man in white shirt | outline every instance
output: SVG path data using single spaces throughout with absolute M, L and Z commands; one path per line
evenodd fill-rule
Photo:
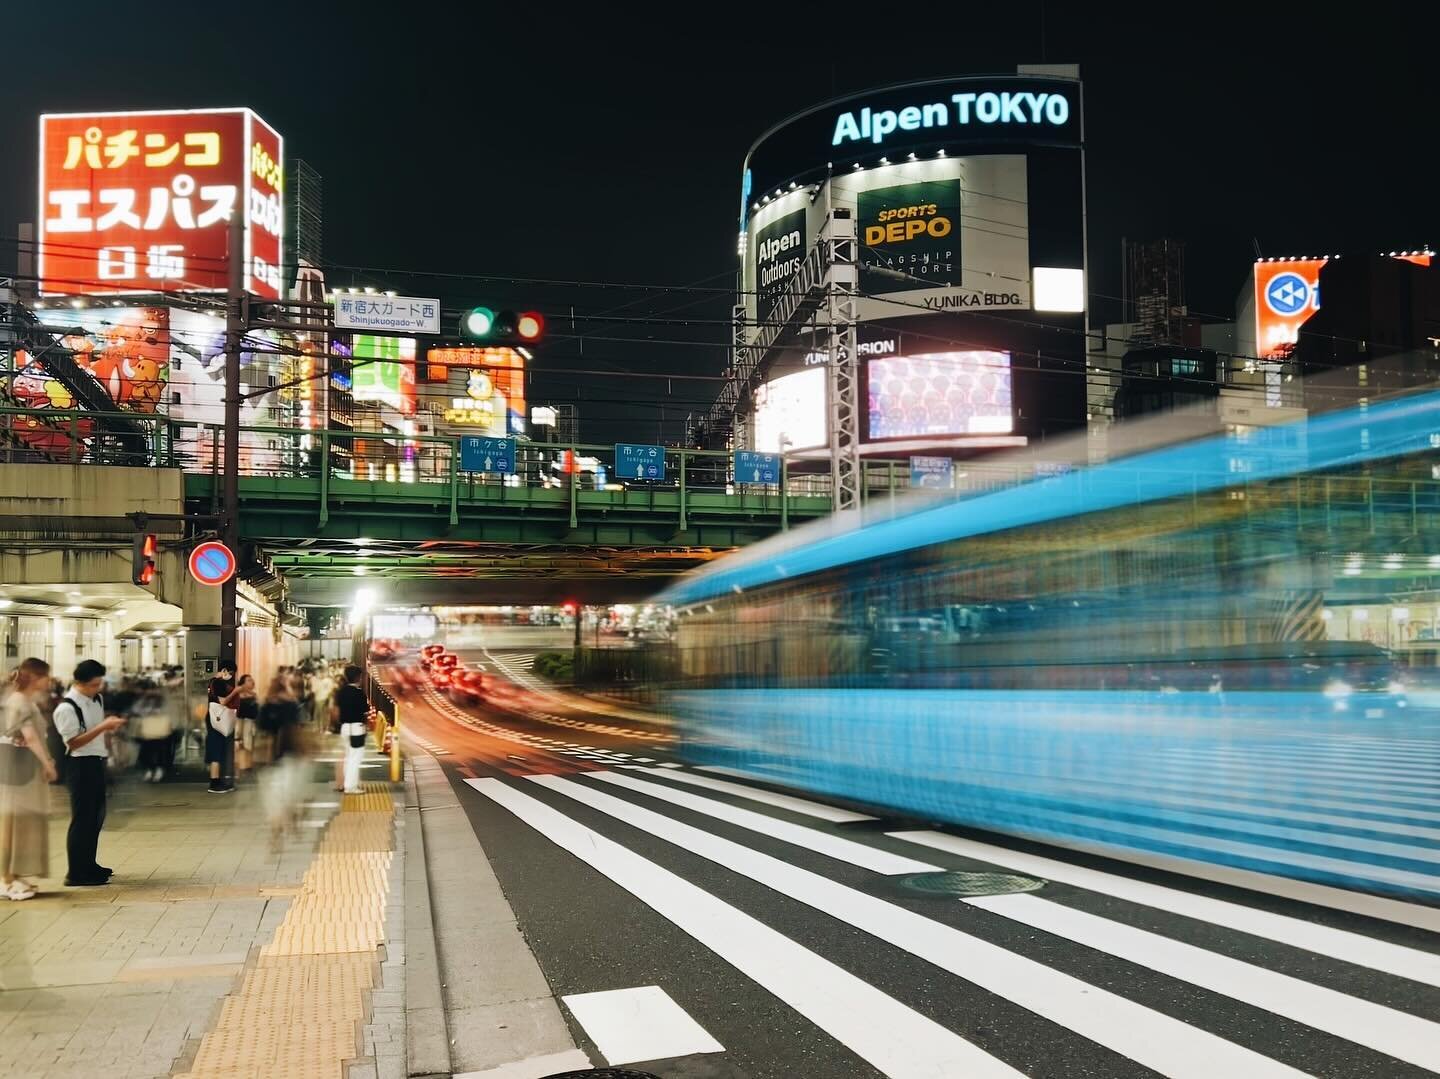
M 96 863 L 98 841 L 106 810 L 106 764 L 108 757 L 105 734 L 125 726 L 125 720 L 117 716 L 106 716 L 100 694 L 105 682 L 106 667 L 94 660 L 83 660 L 75 667 L 73 685 L 56 707 L 52 719 L 67 751 L 66 781 L 70 796 L 72 817 L 67 836 L 68 872 L 64 883 L 68 886 L 93 886 L 109 884 L 111 870 Z

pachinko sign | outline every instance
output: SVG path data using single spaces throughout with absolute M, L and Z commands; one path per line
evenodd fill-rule
M 51 114 L 40 117 L 39 287 L 45 294 L 150 293 L 224 290 L 228 283 L 228 227 L 233 212 L 244 215 L 246 289 L 264 298 L 279 299 L 282 290 L 281 255 L 283 240 L 283 139 L 249 108 L 193 111 Z

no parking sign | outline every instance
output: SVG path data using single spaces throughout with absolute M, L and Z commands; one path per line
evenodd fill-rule
M 189 569 L 195 580 L 204 585 L 218 586 L 223 584 L 233 576 L 236 570 L 236 559 L 234 553 L 223 543 L 216 541 L 208 541 L 198 545 L 191 553 L 189 559 Z

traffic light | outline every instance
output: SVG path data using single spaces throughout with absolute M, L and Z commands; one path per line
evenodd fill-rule
M 158 553 L 158 542 L 155 534 L 144 534 L 134 537 L 132 552 L 132 582 L 137 585 L 146 586 L 150 585 L 156 573 L 156 561 Z
M 537 311 L 496 310 L 482 305 L 469 310 L 461 317 L 459 329 L 462 337 L 484 344 L 498 346 L 536 345 L 544 335 L 544 317 Z

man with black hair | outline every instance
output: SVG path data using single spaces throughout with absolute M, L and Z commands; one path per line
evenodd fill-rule
M 99 836 L 106 814 L 106 766 L 108 754 L 105 734 L 124 727 L 126 722 L 122 717 L 106 714 L 101 691 L 104 687 L 106 668 L 97 661 L 86 659 L 76 665 L 72 686 L 55 708 L 52 720 L 66 747 L 67 758 L 66 781 L 70 796 L 72 816 L 67 836 L 68 871 L 65 881 L 66 886 L 94 886 L 108 884 L 112 871 L 96 862 Z

